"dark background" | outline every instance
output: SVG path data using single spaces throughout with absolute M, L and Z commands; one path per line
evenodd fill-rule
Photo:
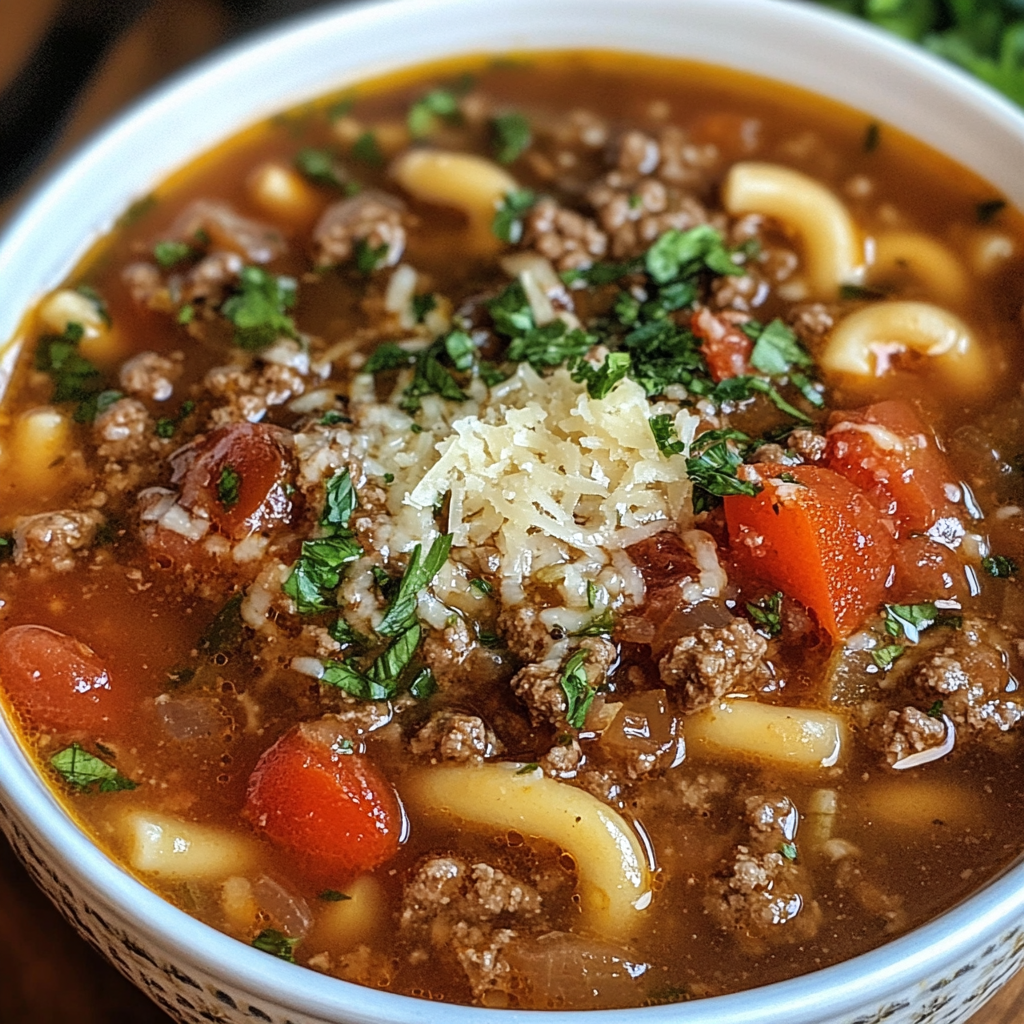
M 0 0 L 0 91 L 0 163 L 6 166 L 7 179 L 20 178 L 30 162 L 54 142 L 43 166 L 11 195 L 0 191 L 0 227 L 44 171 L 129 100 L 176 69 L 231 38 L 318 3 L 305 0 Z M 171 1024 L 170 1019 L 78 938 L 29 879 L 7 844 L 0 838 L 0 1024 Z M 1018 1024 L 1024 1020 L 1024 973 L 972 1020 L 970 1024 Z M 40 80 L 46 86 L 47 102 L 75 95 L 77 100 L 61 117 L 61 102 L 33 108 Z M 34 53 L 45 59 L 22 72 Z M 28 135 L 18 121 L 30 114 Z M 10 82 L 21 81 L 18 93 L 11 95 Z M 74 91 L 78 81 L 86 84 L 80 92 Z

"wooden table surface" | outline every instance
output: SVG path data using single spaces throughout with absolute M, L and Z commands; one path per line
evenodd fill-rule
M 172 1024 L 169 1018 L 87 946 L 34 886 L 6 843 L 0 838 L 0 1024 Z M 229 22 L 216 0 L 159 0 L 111 54 L 84 97 L 63 138 L 55 160 L 131 98 L 169 73 L 224 40 Z M 57 0 L 0 0 L 0 88 L 30 50 L 54 9 Z M 1022 971 L 969 1024 L 1016 1024 L 1024 1020 L 1024 975 Z M 16 205 L 16 200 L 0 206 L 0 224 Z

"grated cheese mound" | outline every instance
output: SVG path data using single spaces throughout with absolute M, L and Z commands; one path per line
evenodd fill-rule
M 682 454 L 666 457 L 657 447 L 648 419 L 663 407 L 651 405 L 639 384 L 622 379 L 604 399 L 594 399 L 563 367 L 542 378 L 525 362 L 510 379 L 488 390 L 479 385 L 466 403 L 424 402 L 422 435 L 382 430 L 364 455 L 396 475 L 388 499 L 399 532 L 404 522 L 416 540 L 424 540 L 423 529 L 434 510 L 450 492 L 447 530 L 454 535 L 453 547 L 493 551 L 493 570 L 514 585 L 547 567 L 563 567 L 555 574 L 575 592 L 585 587 L 585 573 L 623 562 L 622 549 L 664 529 L 691 525 L 691 490 Z M 680 438 L 688 445 L 699 422 L 698 416 L 679 410 L 674 419 Z M 393 547 L 404 547 L 401 536 L 391 536 Z

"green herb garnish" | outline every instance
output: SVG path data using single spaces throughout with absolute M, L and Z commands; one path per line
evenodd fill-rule
M 340 584 L 345 565 L 361 556 L 363 551 L 348 525 L 352 513 L 358 504 L 348 471 L 344 470 L 331 478 L 327 485 L 324 509 L 319 520 L 320 537 L 303 542 L 300 556 L 281 589 L 295 602 L 299 614 L 309 614 L 331 610 L 333 606 L 331 599 Z
M 81 790 L 86 790 L 95 785 L 98 791 L 102 793 L 137 789 L 137 784 L 119 773 L 115 768 L 84 749 L 77 743 L 72 743 L 70 747 L 61 750 L 50 759 L 51 766 L 72 786 Z
M 275 956 L 290 963 L 295 963 L 294 950 L 300 942 L 301 938 L 291 938 L 281 931 L 274 929 L 264 929 L 252 941 L 251 945 L 257 949 Z
M 1008 578 L 1018 573 L 1019 567 L 1013 559 L 1005 556 L 995 555 L 982 557 L 981 566 L 984 572 L 993 577 L 1000 578 Z
M 905 647 L 901 645 L 892 644 L 874 648 L 871 652 L 871 656 L 872 660 L 877 667 L 884 671 L 888 670 L 905 651 Z
M 523 237 L 523 217 L 537 201 L 537 195 L 530 189 L 524 188 L 506 193 L 494 216 L 492 223 L 492 233 L 501 240 L 516 245 Z
M 412 104 L 407 115 L 407 125 L 411 136 L 415 139 L 421 139 L 430 135 L 436 128 L 438 118 L 451 122 L 459 122 L 460 116 L 458 97 L 450 90 L 442 88 L 432 90 Z
M 297 288 L 295 280 L 291 277 L 271 275 L 260 267 L 247 266 L 242 269 L 239 280 L 239 291 L 222 304 L 220 311 L 235 327 L 234 342 L 241 348 L 254 351 L 266 348 L 282 336 L 297 338 L 297 331 L 293 320 L 286 312 L 295 305 Z
M 783 594 L 780 590 L 759 599 L 755 602 L 746 602 L 746 609 L 752 620 L 759 629 L 771 637 L 777 636 L 782 629 L 781 607 Z
M 225 465 L 222 469 L 216 485 L 218 500 L 226 509 L 235 506 L 239 500 L 239 492 L 242 481 L 241 475 L 232 465 Z
M 559 681 L 567 702 L 566 719 L 571 726 L 577 729 L 583 728 L 587 714 L 596 694 L 596 690 L 590 686 L 584 666 L 587 655 L 586 650 L 578 650 L 568 660 L 563 667 Z
M 357 139 L 353 145 L 351 152 L 353 157 L 365 163 L 378 167 L 384 165 L 384 157 L 374 134 L 370 131 L 364 131 Z
M 351 900 L 352 897 L 340 891 L 332 889 L 325 889 L 317 894 L 317 898 L 323 901 L 330 902 L 337 902 Z
M 513 112 L 493 117 L 491 124 L 494 135 L 494 151 L 496 159 L 502 164 L 511 164 L 530 146 L 532 139 L 530 124 L 526 117 L 519 113 Z

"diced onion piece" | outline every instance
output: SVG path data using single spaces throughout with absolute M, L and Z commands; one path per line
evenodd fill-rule
M 684 728 L 689 757 L 704 751 L 720 756 L 734 756 L 772 762 L 777 765 L 809 770 L 832 767 L 839 762 L 846 741 L 846 727 L 842 718 L 829 712 L 800 708 L 769 705 L 746 699 L 736 699 L 717 703 L 687 719 Z
M 600 936 L 625 937 L 642 925 L 642 911 L 651 904 L 652 893 L 648 859 L 636 833 L 619 813 L 585 791 L 542 775 L 539 770 L 521 774 L 521 764 L 489 764 L 480 766 L 435 766 L 409 778 L 401 790 L 403 799 L 416 816 L 451 816 L 468 824 L 504 831 L 510 829 L 554 842 L 574 858 L 578 866 L 581 904 L 587 927 Z
M 155 874 L 168 878 L 199 880 L 222 880 L 246 870 L 256 862 L 256 845 L 252 839 L 219 828 L 185 822 L 173 817 L 146 812 L 132 812 L 125 817 L 125 826 L 129 864 L 143 874 Z

